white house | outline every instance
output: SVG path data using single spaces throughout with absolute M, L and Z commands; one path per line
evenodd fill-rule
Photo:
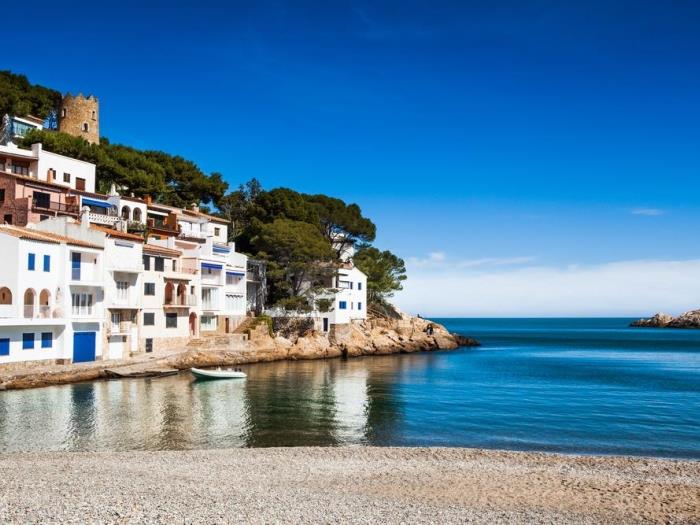
M 95 164 L 57 154 L 44 150 L 41 143 L 36 143 L 32 145 L 30 150 L 18 147 L 11 143 L 7 145 L 0 145 L 0 172 L 28 177 L 72 189 L 91 192 L 95 192 Z
M 0 224 L 0 245 L 6 265 L 0 281 L 0 364 L 33 361 L 47 361 L 82 362 L 94 360 L 102 356 L 101 330 L 103 290 L 100 277 L 103 250 L 99 244 L 42 231 Z

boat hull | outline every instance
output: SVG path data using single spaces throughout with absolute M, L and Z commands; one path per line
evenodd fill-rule
M 248 376 L 243 372 L 240 372 L 228 370 L 208 370 L 193 368 L 189 370 L 196 378 L 201 379 L 213 380 L 214 379 L 244 379 Z

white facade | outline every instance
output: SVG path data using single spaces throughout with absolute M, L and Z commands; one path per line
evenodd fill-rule
M 17 175 L 21 175 L 56 184 L 72 189 L 90 192 L 95 192 L 95 165 L 90 163 L 56 154 L 43 150 L 41 142 L 32 145 L 31 150 L 20 148 L 11 143 L 5 146 L 0 145 L 0 171 Z
M 96 342 L 89 349 L 97 359 L 102 356 L 101 331 L 103 288 L 94 279 L 100 271 L 102 250 L 94 247 L 72 245 L 69 241 L 52 239 L 49 235 L 42 240 L 21 238 L 24 229 L 5 226 L 0 228 L 0 247 L 8 267 L 0 279 L 0 299 L 4 304 L 0 305 L 0 364 L 33 361 L 75 360 L 73 340 L 77 332 L 81 341 L 87 338 Z

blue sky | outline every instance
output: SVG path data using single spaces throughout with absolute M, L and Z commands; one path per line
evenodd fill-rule
M 282 185 L 308 192 L 324 192 L 358 203 L 379 226 L 378 246 L 395 251 L 409 262 L 410 278 L 398 301 L 405 308 L 430 314 L 508 315 L 599 314 L 636 315 L 663 308 L 675 311 L 700 306 L 700 289 L 690 271 L 671 287 L 664 272 L 648 294 L 654 268 L 678 268 L 699 259 L 700 85 L 700 4 L 690 1 L 374 2 L 207 2 L 193 2 L 46 3 L 32 2 L 32 30 L 27 38 L 5 38 L 2 67 L 24 73 L 33 81 L 65 91 L 95 93 L 101 100 L 101 132 L 113 141 L 180 154 L 196 161 L 206 171 L 221 171 L 232 186 L 256 176 L 268 188 Z M 604 282 L 603 272 L 624 267 L 624 273 L 591 298 L 574 289 L 583 277 L 574 271 L 564 283 L 556 278 L 581 267 L 593 283 Z M 536 271 L 542 288 L 556 288 L 553 294 L 515 301 L 532 280 Z M 434 279 L 448 274 L 455 298 L 450 307 Z M 16 2 L 2 8 L 8 19 L 26 19 L 27 6 Z M 501 296 L 480 285 L 495 280 L 503 286 Z M 620 286 L 634 268 L 636 280 Z

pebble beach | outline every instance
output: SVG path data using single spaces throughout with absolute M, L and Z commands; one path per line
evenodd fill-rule
M 452 448 L 403 448 L 337 447 L 197 450 L 193 451 L 0 454 L 0 523 L 311 523 L 569 523 L 700 523 L 700 462 L 623 457 L 574 456 Z

